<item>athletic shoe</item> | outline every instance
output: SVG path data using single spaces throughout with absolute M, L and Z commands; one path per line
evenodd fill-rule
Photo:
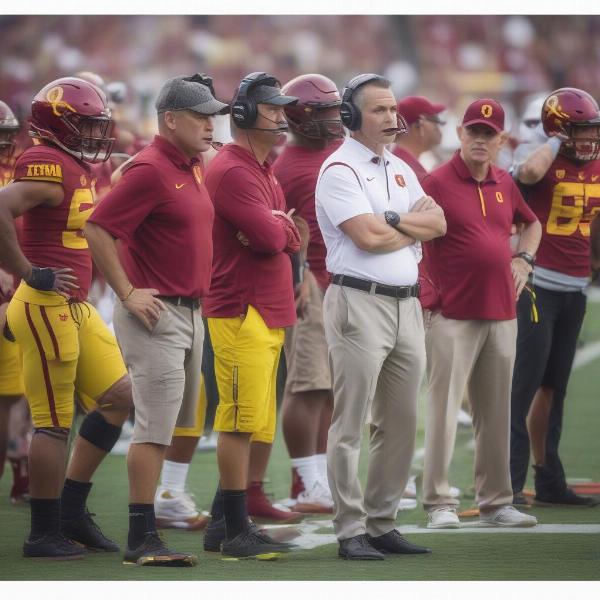
M 47 534 L 41 537 L 33 538 L 30 535 L 25 541 L 23 547 L 23 556 L 29 558 L 42 558 L 58 560 L 71 560 L 84 558 L 87 553 L 86 549 L 81 545 L 65 537 L 62 533 L 57 532 Z
M 480 524 L 497 527 L 532 527 L 538 524 L 536 517 L 520 512 L 511 505 L 507 505 L 499 508 L 489 514 L 482 514 L 480 510 Z
M 283 524 L 298 523 L 305 517 L 303 513 L 292 511 L 281 505 L 273 505 L 265 493 L 262 482 L 251 482 L 247 490 L 247 508 L 249 516 L 258 522 L 271 522 Z
M 416 476 L 411 476 L 408 481 L 405 489 L 403 494 L 403 498 L 411 498 L 416 499 L 417 495 Z
M 305 491 L 304 483 L 298 472 L 296 468 L 292 467 L 292 480 L 291 485 L 290 498 L 296 500 L 301 492 Z
M 449 496 L 453 498 L 459 498 L 461 494 L 462 493 L 460 489 L 454 486 L 450 486 L 449 491 Z
M 200 513 L 196 507 L 192 494 L 185 492 L 177 494 L 163 487 L 159 487 L 157 490 L 154 503 L 156 522 L 157 528 L 174 528 L 190 530 L 192 531 L 204 529 L 207 525 L 209 521 L 209 517 Z
M 207 436 L 202 435 L 196 448 L 196 452 L 211 452 L 216 450 L 217 446 L 218 437 L 218 433 L 213 431 Z
M 334 505 L 329 488 L 324 486 L 320 480 L 316 480 L 312 487 L 309 491 L 303 491 L 298 494 L 297 499 L 297 503 L 293 506 L 293 510 L 300 513 L 332 514 Z
M 229 557 L 246 558 L 253 557 L 261 559 L 275 559 L 279 553 L 288 552 L 295 547 L 291 544 L 280 542 L 276 542 L 269 537 L 265 532 L 259 530 L 255 527 L 250 527 L 230 540 L 225 540 L 222 544 L 222 554 Z
M 460 528 L 461 524 L 455 509 L 448 507 L 439 507 L 428 511 L 427 516 L 428 520 L 427 524 L 427 528 L 432 529 L 455 529 Z
M 111 454 L 118 455 L 127 455 L 132 439 L 134 426 L 128 419 L 122 426 L 121 433 L 119 438 L 111 450 Z
M 550 494 L 536 494 L 534 500 L 534 504 L 542 506 L 550 506 L 593 507 L 598 505 L 598 501 L 590 496 L 579 495 L 571 488 L 567 487 L 563 492 Z
M 470 414 L 464 410 L 460 409 L 458 414 L 457 421 L 457 426 L 464 428 L 468 428 L 472 426 L 472 418 Z
M 13 483 L 10 492 L 10 499 L 12 504 L 28 503 L 30 499 L 29 486 L 28 460 L 26 456 L 16 458 L 9 458 L 13 473 Z
M 226 526 L 224 517 L 217 520 L 211 520 L 205 530 L 203 544 L 204 551 L 213 552 L 220 552 L 222 542 L 224 542 L 226 538 Z M 258 531 L 257 525 L 248 517 L 248 528 L 254 531 Z
M 184 567 L 189 567 L 197 564 L 197 556 L 178 552 L 168 549 L 157 531 L 150 531 L 145 534 L 143 542 L 136 548 L 132 549 L 128 546 L 124 554 L 123 560 L 123 564 L 143 566 Z
M 61 533 L 66 537 L 84 546 L 90 550 L 106 552 L 119 552 L 119 546 L 114 542 L 105 536 L 93 519 L 94 514 L 87 511 L 82 516 L 72 519 L 61 519 Z

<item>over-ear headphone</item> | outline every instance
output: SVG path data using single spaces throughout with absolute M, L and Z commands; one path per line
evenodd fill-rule
M 343 125 L 348 129 L 352 131 L 358 130 L 361 125 L 361 114 L 360 110 L 353 102 L 352 98 L 357 89 L 366 84 L 373 81 L 387 81 L 383 76 L 372 73 L 357 75 L 347 83 L 342 94 L 342 103 L 340 107 L 340 114 Z
M 257 104 L 250 94 L 251 90 L 258 85 L 267 85 L 275 87 L 281 87 L 279 80 L 269 74 L 262 72 L 254 72 L 243 78 L 231 106 L 231 116 L 234 123 L 239 129 L 249 129 L 253 127 L 258 116 L 258 111 Z

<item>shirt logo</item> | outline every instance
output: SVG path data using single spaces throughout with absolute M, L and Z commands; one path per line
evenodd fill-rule
M 585 179 L 585 172 L 579 172 L 578 175 L 578 177 L 580 181 L 584 181 Z
M 560 170 L 556 170 L 555 174 L 558 180 L 559 179 L 564 179 L 565 175 L 566 174 L 564 169 L 558 169 Z
M 374 180 L 376 178 L 374 177 L 367 177 L 366 180 L 369 181 L 369 182 Z
M 496 199 L 498 203 L 502 203 L 504 202 L 502 192 L 498 191 L 496 193 Z
M 395 180 L 398 186 L 402 187 L 406 187 L 406 184 L 404 179 L 402 175 L 400 174 L 396 174 L 395 176 Z
M 175 188 L 177 189 L 181 189 L 182 187 L 186 185 L 186 183 L 181 183 L 183 184 L 175 184 Z
M 492 106 L 488 104 L 484 104 L 481 108 L 481 114 L 486 118 L 490 118 L 492 115 L 493 111 Z
M 62 321 L 67 321 L 68 319 L 68 315 L 66 314 L 59 314 L 59 319 Z
M 199 186 L 203 184 L 202 171 L 200 165 L 197 164 L 193 166 L 192 171 L 193 174 L 196 181 Z
M 599 176 L 597 175 L 592 175 L 591 180 L 593 181 L 591 182 L 596 182 Z

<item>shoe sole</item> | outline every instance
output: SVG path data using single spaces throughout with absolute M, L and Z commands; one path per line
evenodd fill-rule
M 450 523 L 452 524 L 447 524 L 437 525 L 427 524 L 426 528 L 431 529 L 460 529 L 462 525 L 461 523 Z
M 561 503 L 553 502 L 549 502 L 537 500 L 534 499 L 533 504 L 534 506 L 553 507 L 557 507 L 580 508 L 591 508 L 595 507 L 599 503 L 579 504 Z
M 383 557 L 365 557 L 367 556 L 359 557 L 350 557 L 344 554 L 342 554 L 338 553 L 338 557 L 344 560 L 357 561 L 381 561 L 386 559 L 382 556 Z
M 277 552 L 272 552 L 270 553 L 264 553 L 255 555 L 247 556 L 242 556 L 240 557 L 223 555 L 222 560 L 225 561 L 230 561 L 230 562 L 242 560 L 249 560 L 270 561 L 274 561 L 280 559 L 283 553 Z
M 34 559 L 41 560 L 54 560 L 58 561 L 63 560 L 77 560 L 85 558 L 86 552 L 81 554 L 74 555 L 68 556 L 32 556 L 24 554 L 23 555 L 24 558 Z
M 165 518 L 156 517 L 156 524 L 157 528 L 165 529 L 172 528 L 193 531 L 204 530 L 210 521 L 210 517 L 202 517 L 195 518 L 193 522 L 189 522 L 184 520 L 176 520 Z
M 214 544 L 205 544 L 204 543 L 203 548 L 205 552 L 221 552 L 221 542 L 219 542 L 218 545 Z
M 170 556 L 147 556 L 145 557 L 141 557 L 135 561 L 131 561 L 123 560 L 121 564 L 129 566 L 144 566 L 167 567 L 191 567 L 196 565 L 198 561 L 197 556 L 168 557 Z
M 293 511 L 305 514 L 333 514 L 333 507 L 329 507 L 315 503 L 296 503 L 293 507 Z
M 536 526 L 538 524 L 537 522 L 533 523 L 513 523 L 509 524 L 489 523 L 481 521 L 478 523 L 472 525 L 479 527 L 492 527 L 515 528 L 527 528 Z

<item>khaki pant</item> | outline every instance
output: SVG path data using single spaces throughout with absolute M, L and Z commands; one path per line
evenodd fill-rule
M 428 383 L 428 409 L 426 422 L 423 490 L 424 496 L 423 503 L 426 511 L 436 507 L 458 505 L 458 501 L 449 494 L 448 472 L 454 450 L 458 413 L 466 392 L 470 400 L 475 432 L 475 478 L 476 502 L 480 508 L 510 504 L 513 500 L 509 466 L 510 448 L 510 402 L 512 375 L 515 355 L 517 326 L 516 321 L 460 320 L 447 319 L 438 312 L 425 311 Z
M 422 313 L 419 301 L 414 298 L 401 300 L 331 284 L 324 296 L 324 322 L 333 381 L 334 409 L 328 440 L 328 478 L 335 505 L 334 526 L 338 539 L 346 539 L 367 532 L 374 536 L 382 535 L 394 529 L 398 504 L 408 479 L 415 441 L 417 396 L 425 368 L 425 352 Z M 372 417 L 367 484 L 364 497 L 358 477 L 359 456 L 363 432 L 369 409 Z
M 170 446 L 175 427 L 193 427 L 196 419 L 196 410 L 200 387 L 204 329 L 200 311 L 164 302 L 166 309 L 160 313 L 160 317 L 152 331 L 148 331 L 140 321 L 118 301 L 115 305 L 113 321 L 117 338 L 131 378 L 135 416 L 133 436 L 133 443 L 152 443 Z

